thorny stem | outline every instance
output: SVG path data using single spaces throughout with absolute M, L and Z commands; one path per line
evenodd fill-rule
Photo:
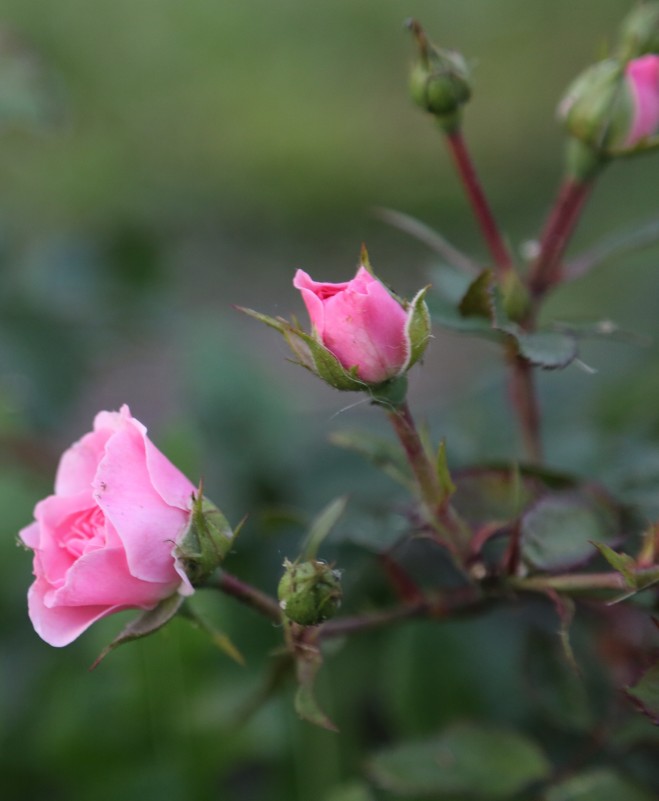
M 592 594 L 596 598 L 602 591 L 615 593 L 633 591 L 619 572 L 611 572 L 541 575 L 529 577 L 508 577 L 501 583 L 499 593 L 494 587 L 491 593 L 484 593 L 479 586 L 470 586 L 451 591 L 450 595 L 430 595 L 418 600 L 397 605 L 388 609 L 335 619 L 306 629 L 305 641 L 312 643 L 382 628 L 414 619 L 430 619 L 441 620 L 476 613 L 510 596 L 505 589 L 546 593 L 551 591 L 582 596 Z M 252 586 L 223 571 L 215 582 L 205 585 L 217 589 L 254 609 L 273 622 L 282 623 L 282 613 L 276 600 Z M 639 591 L 659 581 L 659 566 L 653 566 L 635 571 Z
M 483 596 L 478 589 L 468 588 L 464 591 L 453 592 L 450 602 L 447 598 L 433 599 L 425 599 L 421 601 L 399 605 L 386 610 L 332 620 L 325 623 L 316 628 L 312 636 L 313 641 L 320 641 L 376 629 L 413 619 L 441 619 L 474 613 L 491 604 L 494 599 Z
M 496 267 L 499 279 L 503 278 L 512 268 L 512 260 L 509 252 L 504 242 L 482 187 L 465 142 L 461 130 L 457 129 L 446 134 L 446 138 L 449 149 L 471 205 Z
M 585 593 L 601 591 L 635 591 L 629 585 L 622 574 L 615 572 L 603 572 L 601 573 L 582 573 L 555 575 L 535 576 L 523 578 L 519 577 L 510 577 L 507 581 L 507 585 L 515 589 L 542 592 L 549 590 L 567 593 Z M 655 565 L 648 568 L 636 570 L 634 574 L 638 583 L 638 590 L 642 589 L 659 580 L 659 566 Z

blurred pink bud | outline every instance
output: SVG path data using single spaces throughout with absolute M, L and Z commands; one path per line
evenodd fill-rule
M 347 371 L 355 368 L 358 378 L 368 384 L 378 384 L 402 374 L 409 365 L 412 351 L 408 327 L 409 315 L 402 305 L 364 266 L 360 266 L 354 278 L 346 283 L 322 283 L 313 281 L 305 271 L 297 270 L 293 282 L 295 287 L 300 290 L 317 338 L 337 359 Z
M 65 451 L 60 461 L 53 493 L 35 506 L 35 521 L 19 533 L 24 544 L 34 550 L 34 581 L 28 593 L 29 614 L 37 634 L 52 646 L 63 646 L 75 639 L 95 621 L 115 612 L 130 608 L 150 609 L 176 592 L 186 596 L 194 591 L 177 556 L 177 544 L 189 528 L 195 488 L 148 439 L 145 427 L 131 415 L 125 404 L 119 412 L 101 412 L 96 416 L 93 430 Z
M 626 67 L 625 74 L 633 105 L 633 114 L 630 129 L 624 145 L 630 148 L 634 147 L 641 141 L 659 133 L 659 55 L 649 54 L 628 62 Z

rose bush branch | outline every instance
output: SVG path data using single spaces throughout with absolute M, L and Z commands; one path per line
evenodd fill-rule
M 280 624 L 282 620 L 282 611 L 277 600 L 255 587 L 241 580 L 223 569 L 214 574 L 205 582 L 204 587 L 215 589 L 251 608 L 276 624 Z
M 460 53 L 441 49 L 429 41 L 421 25 L 412 18 L 407 23 L 415 38 L 418 49 L 419 58 L 412 71 L 410 85 L 413 98 L 419 106 L 434 116 L 445 136 L 448 148 L 496 268 L 501 281 L 512 268 L 512 259 L 492 212 L 468 149 L 461 128 L 462 106 L 469 100 L 471 93 L 467 64 Z
M 659 134 L 659 55 L 644 51 L 644 40 L 636 31 L 632 37 L 623 38 L 617 55 L 591 65 L 569 87 L 558 109 L 572 139 L 568 143 L 566 163 L 567 174 L 541 236 L 539 254 L 531 269 L 529 286 L 536 301 L 562 281 L 562 257 L 596 179 L 606 164 L 612 159 L 644 152 L 656 148 Z

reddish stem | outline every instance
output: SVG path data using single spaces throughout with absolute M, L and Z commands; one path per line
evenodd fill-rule
M 461 131 L 458 129 L 446 134 L 448 146 L 477 220 L 498 271 L 498 275 L 500 279 L 512 269 L 512 259 L 502 237 L 481 185 Z
M 583 181 L 567 179 L 560 188 L 558 196 L 546 224 L 540 240 L 540 253 L 532 268 L 529 280 L 529 287 L 534 297 L 538 298 L 562 280 L 562 256 L 580 217 L 583 208 L 593 186 L 593 180 Z
M 520 427 L 525 451 L 529 459 L 533 462 L 540 463 L 543 455 L 542 450 L 540 416 L 539 406 L 535 389 L 534 368 L 527 360 L 517 354 L 511 357 L 511 371 L 509 387 L 510 395 Z

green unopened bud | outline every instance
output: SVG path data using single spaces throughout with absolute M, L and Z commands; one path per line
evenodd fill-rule
M 631 109 L 618 109 L 618 99 L 621 95 L 624 76 L 623 65 L 615 59 L 608 59 L 596 63 L 587 68 L 569 87 L 559 107 L 559 113 L 563 118 L 570 134 L 601 152 L 606 152 L 612 143 L 622 138 L 627 127 Z
M 450 132 L 459 126 L 462 106 L 468 101 L 471 95 L 468 67 L 462 55 L 458 52 L 441 49 L 428 40 L 424 31 L 416 20 L 409 20 L 407 24 L 415 37 L 419 52 L 419 58 L 413 66 L 410 77 L 410 92 L 415 103 L 436 117 L 444 129 Z
M 177 560 L 183 568 L 192 585 L 196 587 L 202 584 L 222 562 L 233 544 L 234 533 L 221 511 L 200 492 L 194 498 L 192 511 L 188 528 L 186 532 L 179 542 L 176 551 Z
M 324 561 L 312 560 L 292 563 L 285 559 L 284 564 L 285 571 L 278 586 L 278 596 L 282 610 L 289 620 L 305 626 L 316 625 L 332 617 L 340 607 L 342 595 L 340 571 L 333 569 Z
M 646 2 L 633 9 L 624 20 L 620 29 L 620 37 L 617 55 L 624 62 L 646 54 L 659 53 L 659 2 Z

